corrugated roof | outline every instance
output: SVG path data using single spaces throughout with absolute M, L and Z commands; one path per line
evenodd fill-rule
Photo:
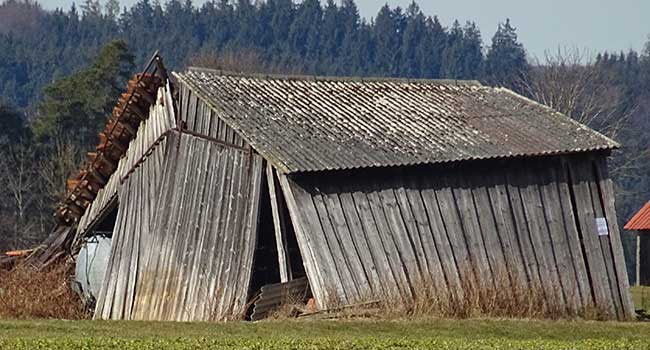
M 624 229 L 629 230 L 650 230 L 650 202 L 647 202 L 628 222 L 624 227 Z
M 617 148 L 617 143 L 559 113 L 505 89 L 482 86 L 475 82 L 309 77 L 292 77 L 232 74 L 209 70 L 192 69 L 175 77 L 186 84 L 217 112 L 227 123 L 241 134 L 257 151 L 285 173 L 369 167 L 398 166 L 468 160 L 581 152 Z

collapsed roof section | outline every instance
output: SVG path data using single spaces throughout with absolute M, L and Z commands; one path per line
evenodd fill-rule
M 106 186 L 113 173 L 117 170 L 119 160 L 126 154 L 130 142 L 135 138 L 141 123 L 148 118 L 150 105 L 155 104 L 158 88 L 162 86 L 166 77 L 166 72 L 160 56 L 156 53 L 141 74 L 137 74 L 128 82 L 126 92 L 121 95 L 104 129 L 99 135 L 99 143 L 94 151 L 87 154 L 88 158 L 77 174 L 67 180 L 67 194 L 57 209 L 55 215 L 62 224 L 69 225 L 78 222 L 86 210 L 95 199 L 99 191 Z

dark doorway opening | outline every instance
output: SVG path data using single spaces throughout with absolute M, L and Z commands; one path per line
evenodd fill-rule
M 280 282 L 280 274 L 279 270 L 277 246 L 275 239 L 274 225 L 268 185 L 265 176 L 262 181 L 260 200 L 259 217 L 256 244 L 253 261 L 253 268 L 251 282 L 249 290 L 249 300 L 257 295 L 262 286 Z
M 247 313 L 248 318 L 252 315 L 257 300 L 261 293 L 263 287 L 279 288 L 284 289 L 277 284 L 284 282 L 288 282 L 305 279 L 306 275 L 301 254 L 283 193 L 276 172 L 269 168 L 262 180 L 256 248 L 254 253 L 252 277 L 249 292 L 249 298 L 251 305 Z M 288 288 L 295 287 L 292 283 L 281 283 Z M 284 256 L 286 267 L 282 266 L 280 255 Z M 271 304 L 281 303 L 279 300 L 273 300 Z M 286 272 L 285 278 L 281 277 Z M 283 254 L 279 254 L 279 248 Z M 279 239 L 283 240 L 278 244 Z
M 119 207 L 117 199 L 114 199 L 104 211 L 104 214 L 98 218 L 97 222 L 92 228 L 87 235 L 87 237 L 96 236 L 100 236 L 108 238 L 112 238 L 118 212 L 118 207 Z

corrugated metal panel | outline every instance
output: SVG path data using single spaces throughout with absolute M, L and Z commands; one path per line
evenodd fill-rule
M 581 152 L 617 148 L 618 144 L 602 135 L 550 109 L 507 90 L 481 86 L 474 83 L 427 81 L 363 80 L 325 78 L 246 76 L 222 74 L 215 71 L 192 70 L 175 76 L 186 84 L 262 155 L 284 173 L 338 169 L 408 165 L 479 159 Z
M 262 165 L 262 158 L 248 151 L 224 146 L 216 142 L 186 134 L 173 132 L 165 140 L 169 145 L 164 157 L 157 157 L 158 151 L 131 175 L 120 190 L 120 206 L 115 230 L 111 264 L 97 306 L 95 317 L 105 319 L 200 321 L 236 318 L 243 313 L 248 293 L 255 245 Z
M 629 230 L 637 230 L 635 231 L 644 230 L 650 230 L 650 202 L 647 202 L 628 222 L 624 227 L 624 229 Z
M 302 277 L 288 282 L 268 285 L 262 287 L 259 297 L 255 300 L 251 321 L 257 321 L 266 318 L 275 310 L 285 304 L 302 303 L 310 294 L 309 287 L 309 283 L 306 277 Z
M 158 91 L 158 95 L 156 104 L 150 107 L 149 118 L 143 122 L 138 129 L 136 137 L 131 141 L 125 154 L 119 161 L 117 169 L 109 179 L 105 187 L 99 190 L 95 199 L 88 208 L 80 219 L 77 228 L 77 238 L 82 237 L 95 223 L 97 218 L 101 217 L 107 207 L 114 199 L 118 192 L 122 181 L 135 166 L 147 156 L 146 152 L 155 144 L 164 133 L 171 129 L 176 127 L 176 122 L 171 97 L 169 84 L 165 87 L 161 87 Z

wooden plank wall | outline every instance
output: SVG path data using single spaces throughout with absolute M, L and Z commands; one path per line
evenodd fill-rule
M 128 149 L 124 157 L 119 161 L 117 170 L 113 174 L 104 188 L 99 191 L 96 198 L 87 209 L 77 225 L 77 240 L 82 238 L 101 218 L 106 209 L 114 199 L 121 185 L 121 181 L 127 174 L 146 154 L 145 154 L 164 133 L 169 130 L 176 127 L 176 121 L 174 111 L 172 107 L 172 100 L 169 83 L 166 86 L 159 89 L 156 104 L 151 106 L 148 119 L 142 122 L 138 129 L 136 137 L 130 142 Z
M 147 243 L 151 241 L 153 235 L 151 225 L 154 216 L 164 170 L 163 163 L 174 154 L 174 147 L 166 147 L 170 141 L 164 140 L 142 166 L 131 175 L 120 188 L 118 213 L 114 227 L 111 254 L 105 277 L 103 287 L 97 297 L 95 319 L 131 319 L 131 310 L 133 306 L 133 296 L 141 263 L 148 248 Z
M 594 306 L 609 313 L 611 318 L 630 319 L 633 313 L 619 232 L 614 209 L 614 196 L 604 154 L 503 162 L 483 162 L 467 165 L 380 170 L 361 170 L 338 173 L 297 175 L 280 179 L 290 212 L 313 293 L 319 307 L 323 308 L 342 303 L 346 304 L 377 298 L 398 297 L 409 299 L 420 290 L 423 283 L 441 296 L 461 295 L 463 283 L 472 278 L 483 286 L 500 288 L 505 275 L 506 281 L 541 287 L 546 297 L 561 302 L 568 311 Z M 598 236 L 596 217 L 605 218 L 609 235 Z
M 95 318 L 111 319 L 195 321 L 220 320 L 238 317 L 245 309 L 252 268 L 263 165 L 260 157 L 247 150 L 229 147 L 206 139 L 184 134 L 173 133 L 166 140 L 175 147 L 169 147 L 164 159 L 159 163 L 150 158 L 129 178 L 120 193 L 120 206 L 114 239 L 112 257 L 102 292 L 98 301 Z M 152 185 L 151 172 L 157 165 L 164 171 L 159 185 Z

